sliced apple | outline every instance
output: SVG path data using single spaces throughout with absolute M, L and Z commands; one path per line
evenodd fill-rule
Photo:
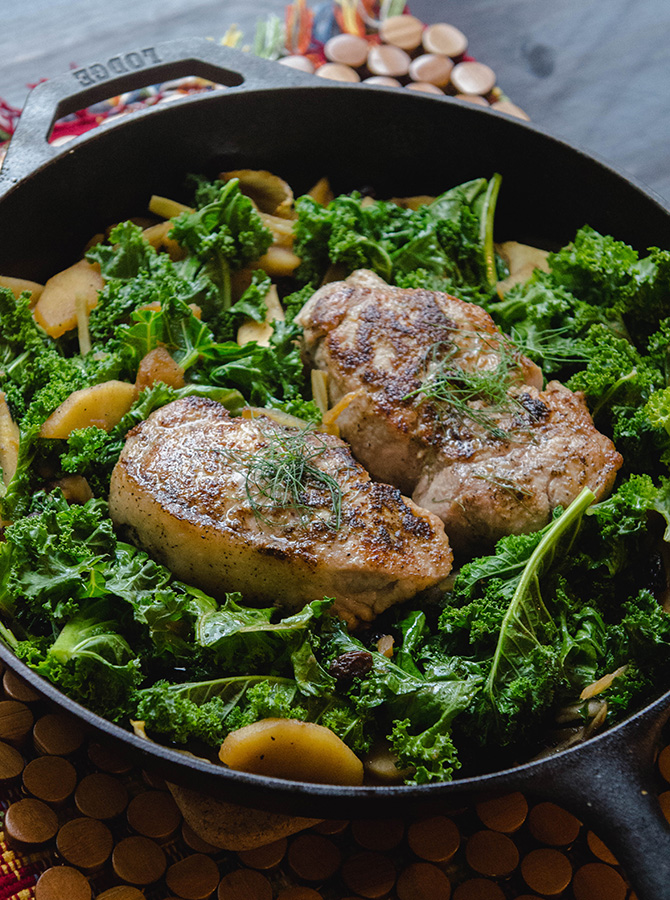
M 19 445 L 19 428 L 12 418 L 4 393 L 0 391 L 0 466 L 2 470 L 2 479 L 5 485 L 9 484 L 16 471 L 18 461 Z
M 265 298 L 267 312 L 264 321 L 258 322 L 249 318 L 238 328 L 237 337 L 237 343 L 241 346 L 249 342 L 254 341 L 264 346 L 268 346 L 274 329 L 272 323 L 276 320 L 285 320 L 284 311 L 278 297 L 276 286 L 272 284 Z
M 547 261 L 548 251 L 513 241 L 501 243 L 497 248 L 502 257 L 507 263 L 510 275 L 497 283 L 497 293 L 502 298 L 506 291 L 515 285 L 524 282 L 530 278 L 536 268 L 546 271 L 550 271 Z
M 97 264 L 92 264 L 85 260 L 81 260 L 72 266 L 58 273 L 48 280 L 33 310 L 34 319 L 51 337 L 56 338 L 77 327 L 77 298 L 84 302 L 89 312 L 97 305 L 99 291 L 103 289 L 104 283 Z
M 44 285 L 30 280 L 8 276 L 0 276 L 0 287 L 9 288 L 17 299 L 24 292 L 31 292 L 30 303 L 32 307 L 36 303 L 44 289 Z
M 73 430 L 93 426 L 108 431 L 116 425 L 129 410 L 136 397 L 136 385 L 120 381 L 112 380 L 73 392 L 48 418 L 41 427 L 40 436 L 44 438 L 67 439 Z

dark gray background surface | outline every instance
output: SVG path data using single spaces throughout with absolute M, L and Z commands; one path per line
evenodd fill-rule
M 468 34 L 471 54 L 495 68 L 500 86 L 538 125 L 631 173 L 670 202 L 670 0 L 417 0 L 412 0 L 411 11 L 426 22 L 449 21 Z M 236 22 L 250 39 L 257 19 L 271 12 L 283 15 L 285 0 L 62 0 L 0 0 L 0 97 L 21 106 L 29 83 L 64 72 L 73 64 L 80 66 L 158 41 L 191 36 L 222 37 L 229 25 Z

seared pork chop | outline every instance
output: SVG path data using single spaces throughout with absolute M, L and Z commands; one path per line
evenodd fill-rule
M 335 610 L 351 624 L 371 620 L 383 610 L 426 589 L 442 585 L 451 568 L 452 556 L 442 523 L 436 515 L 420 509 L 392 486 L 373 482 L 342 440 L 331 435 L 287 427 L 264 415 L 251 419 L 230 417 L 222 405 L 206 399 L 190 397 L 167 404 L 131 431 L 112 475 L 109 503 L 114 525 L 130 530 L 136 542 L 183 579 L 220 597 L 225 591 L 241 591 L 246 599 L 297 610 L 307 602 L 327 596 L 335 598 Z
M 587 485 L 601 499 L 612 487 L 622 460 L 610 440 L 596 430 L 582 398 L 554 381 L 542 392 L 542 371 L 514 347 L 482 308 L 439 292 L 391 287 L 370 272 L 357 272 L 344 281 L 329 284 L 318 290 L 295 318 L 304 329 L 304 357 L 311 366 L 328 372 L 330 401 L 350 400 L 337 419 L 342 435 L 374 478 L 390 482 L 442 518 L 453 548 L 460 552 L 479 550 L 504 535 L 540 528 L 550 520 L 552 508 L 569 503 Z

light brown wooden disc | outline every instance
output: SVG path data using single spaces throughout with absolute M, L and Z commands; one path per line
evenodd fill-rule
M 625 900 L 627 893 L 627 886 L 622 876 L 614 869 L 603 863 L 589 863 L 580 867 L 575 873 L 572 887 L 574 894 L 575 900 Z
M 181 813 L 170 793 L 162 791 L 144 791 L 133 798 L 127 807 L 127 818 L 129 826 L 140 834 L 161 841 L 169 839 L 178 829 L 182 820 Z
M 26 766 L 23 772 L 23 784 L 25 791 L 38 799 L 57 805 L 61 805 L 69 798 L 75 788 L 77 780 L 77 773 L 71 762 L 63 757 L 55 756 L 42 756 L 31 760 Z
M 11 804 L 6 812 L 4 827 L 8 840 L 16 846 L 25 847 L 39 847 L 49 842 L 55 835 L 58 829 L 58 822 L 56 814 L 51 808 L 41 801 L 33 798 L 27 798 Z
M 572 867 L 570 862 L 563 852 L 550 848 L 542 848 L 532 851 L 525 856 L 521 863 L 521 874 L 530 889 L 539 893 L 549 896 L 556 896 L 566 889 L 572 877 Z
M 451 893 L 451 885 L 449 879 L 444 872 L 432 863 L 418 862 L 410 865 L 402 871 L 397 880 L 396 889 L 398 900 L 449 900 Z
M 381 851 L 387 851 L 399 845 L 404 837 L 404 824 L 401 818 L 388 818 L 387 819 L 365 820 L 356 820 L 352 822 L 352 834 L 356 842 L 362 847 L 368 850 Z
M 406 85 L 406 88 L 414 92 L 431 94 L 436 95 L 444 95 L 444 91 L 435 85 L 427 82 L 412 82 Z
M 112 887 L 97 895 L 95 900 L 144 900 L 144 893 L 137 888 L 130 885 L 123 884 Z
M 483 97 L 479 95 L 474 94 L 460 93 L 455 94 L 455 98 L 477 105 L 488 107 L 489 105 L 488 101 Z
M 368 851 L 347 858 L 341 868 L 341 875 L 348 888 L 362 897 L 372 900 L 386 896 L 394 886 L 396 879 L 396 871 L 392 862 L 386 855 Z
M 292 68 L 311 74 L 314 74 L 314 65 L 308 58 L 300 55 L 290 55 L 279 59 L 278 62 L 283 65 Z
M 198 853 L 210 854 L 221 854 L 221 849 L 202 839 L 191 827 L 184 819 L 181 830 L 182 838 L 188 847 Z
M 491 107 L 496 110 L 526 121 L 530 121 L 530 118 L 520 107 L 508 100 L 499 100 L 490 105 Z
M 113 837 L 108 827 L 98 820 L 86 817 L 80 817 L 66 822 L 58 832 L 56 840 L 57 849 L 60 854 L 68 863 L 88 872 L 94 871 L 102 867 L 111 854 L 113 846 Z
M 314 889 L 306 886 L 296 886 L 288 887 L 280 891 L 277 896 L 277 900 L 323 900 L 321 893 Z
M 349 820 L 327 819 L 313 826 L 311 830 L 320 834 L 329 835 L 334 835 L 343 833 L 349 825 Z
M 474 61 L 456 63 L 451 73 L 451 82 L 458 93 L 485 95 L 492 90 L 496 82 L 495 72 L 486 64 Z
M 54 866 L 44 871 L 35 885 L 35 900 L 90 900 L 92 893 L 90 885 L 86 877 L 79 871 L 68 866 Z
M 2 677 L 2 684 L 5 695 L 7 699 L 14 700 L 25 703 L 33 703 L 41 700 L 41 695 L 30 685 L 11 670 L 7 668 Z
M 134 885 L 145 885 L 152 884 L 163 876 L 167 865 L 165 854 L 161 847 L 154 841 L 140 835 L 135 835 L 121 840 L 115 847 L 112 854 L 112 865 L 117 876 L 122 880 Z
M 505 895 L 500 887 L 493 881 L 483 878 L 474 878 L 466 881 L 459 885 L 455 890 L 453 896 L 453 900 L 505 900 Z
M 540 802 L 532 808 L 528 816 L 528 825 L 532 835 L 542 843 L 554 846 L 567 846 L 573 843 L 579 834 L 581 823 L 575 816 L 552 802 Z
M 341 863 L 341 851 L 331 840 L 324 836 L 311 833 L 305 833 L 297 836 L 290 844 L 287 857 L 290 867 L 298 877 L 307 881 L 323 881 L 335 874 Z
M 402 85 L 397 79 L 386 76 L 371 76 L 371 77 L 364 79 L 362 83 L 370 85 L 374 85 L 392 87 L 401 87 Z
M 104 745 L 96 742 L 90 742 L 87 749 L 89 759 L 94 766 L 104 772 L 115 775 L 127 774 L 132 768 L 132 763 L 122 752 L 113 746 Z
M 369 49 L 367 60 L 367 66 L 372 75 L 378 75 L 398 78 L 407 75 L 411 59 L 405 51 L 398 47 L 383 45 L 372 45 Z
M 661 750 L 657 759 L 657 763 L 660 774 L 666 782 L 670 782 L 670 744 Z
M 601 861 L 611 865 L 618 866 L 619 864 L 617 859 L 614 855 L 599 837 L 594 832 L 590 831 L 587 834 L 587 843 L 592 853 Z
M 237 869 L 224 876 L 221 880 L 218 887 L 218 900 L 272 900 L 273 891 L 270 881 L 258 871 L 247 869 Z
M 399 47 L 407 51 L 412 51 L 420 46 L 424 28 L 423 23 L 417 18 L 409 14 L 402 14 L 388 17 L 382 23 L 379 33 L 383 42 Z
M 423 54 L 410 62 L 409 75 L 412 81 L 431 83 L 439 87 L 445 87 L 449 82 L 451 72 L 453 68 L 453 63 L 449 58 L 435 54 Z
M 81 746 L 84 740 L 84 733 L 80 724 L 72 717 L 63 713 L 48 713 L 36 721 L 33 730 L 33 738 L 36 750 L 41 754 L 46 755 L 67 756 L 76 752 Z
M 519 861 L 519 852 L 514 842 L 507 836 L 501 833 L 487 830 L 477 832 L 470 836 L 466 845 L 466 859 L 471 868 L 480 874 L 494 878 L 505 877 L 511 874 L 517 866 Z
M 424 29 L 422 40 L 424 49 L 429 53 L 434 53 L 454 58 L 462 55 L 467 50 L 468 42 L 466 36 L 457 27 L 444 23 L 436 23 Z
M 265 870 L 272 870 L 280 864 L 286 853 L 288 843 L 286 838 L 282 838 L 278 840 L 254 849 L 243 851 L 239 851 L 237 855 L 242 864 L 254 869 Z
M 343 32 L 329 39 L 324 46 L 324 54 L 327 60 L 331 62 L 345 65 L 354 68 L 358 68 L 366 62 L 369 46 L 368 42 L 360 36 Z
M 78 809 L 83 815 L 102 820 L 110 820 L 122 814 L 128 804 L 128 793 L 124 784 L 117 777 L 104 773 L 93 773 L 84 777 L 77 787 L 75 793 L 75 803 Z
M 218 867 L 212 858 L 203 854 L 193 854 L 177 861 L 168 868 L 165 877 L 168 889 L 185 900 L 205 900 L 216 890 L 219 880 L 219 874 Z
M 20 747 L 25 741 L 33 727 L 34 719 L 33 713 L 28 706 L 21 702 L 13 700 L 2 700 L 0 704 L 0 740 L 4 741 L 15 747 Z
M 355 83 L 360 81 L 360 77 L 354 69 L 348 66 L 338 63 L 325 63 L 317 69 L 315 73 L 318 77 L 339 82 L 344 82 Z
M 460 845 L 460 834 L 458 828 L 452 820 L 438 815 L 413 822 L 409 825 L 407 838 L 409 846 L 418 857 L 431 862 L 447 862 L 453 857 Z
M 518 830 L 524 822 L 528 813 L 528 804 L 523 794 L 519 792 L 513 793 L 482 801 L 476 804 L 476 811 L 481 823 L 491 830 L 511 834 Z
M 668 822 L 670 823 L 670 791 L 666 791 L 659 794 L 658 799 L 659 804 L 662 812 Z
M 17 779 L 21 774 L 24 769 L 25 763 L 22 755 L 17 749 L 6 742 L 2 741 L 0 744 L 0 783 L 7 784 Z

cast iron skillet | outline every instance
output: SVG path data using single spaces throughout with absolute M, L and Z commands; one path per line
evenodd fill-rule
M 468 104 L 390 89 L 337 85 L 201 40 L 140 49 L 46 82 L 32 93 L 0 175 L 0 273 L 42 280 L 77 259 L 88 237 L 110 223 L 143 212 L 152 192 L 181 198 L 187 171 L 214 174 L 230 168 L 267 168 L 284 176 L 299 192 L 327 173 L 338 191 L 373 185 L 380 196 L 438 192 L 466 180 L 502 172 L 503 182 L 496 225 L 498 239 L 528 240 L 550 247 L 569 241 L 585 222 L 642 250 L 651 245 L 670 247 L 670 211 L 631 179 L 532 126 Z M 477 794 L 516 791 L 560 802 L 598 831 L 620 861 L 641 900 L 670 900 L 670 832 L 654 795 L 653 762 L 661 729 L 670 715 L 670 691 L 614 728 L 580 746 L 513 769 L 443 784 L 389 787 L 338 787 L 289 782 L 231 771 L 147 742 L 104 720 L 62 695 L 0 645 L 0 658 L 56 705 L 71 712 L 106 740 L 115 741 L 170 779 L 235 802 L 297 815 L 333 817 L 376 817 L 455 807 Z M 58 148 L 45 142 L 56 118 L 120 92 L 194 73 L 228 86 L 227 90 L 203 94 L 141 112 Z

